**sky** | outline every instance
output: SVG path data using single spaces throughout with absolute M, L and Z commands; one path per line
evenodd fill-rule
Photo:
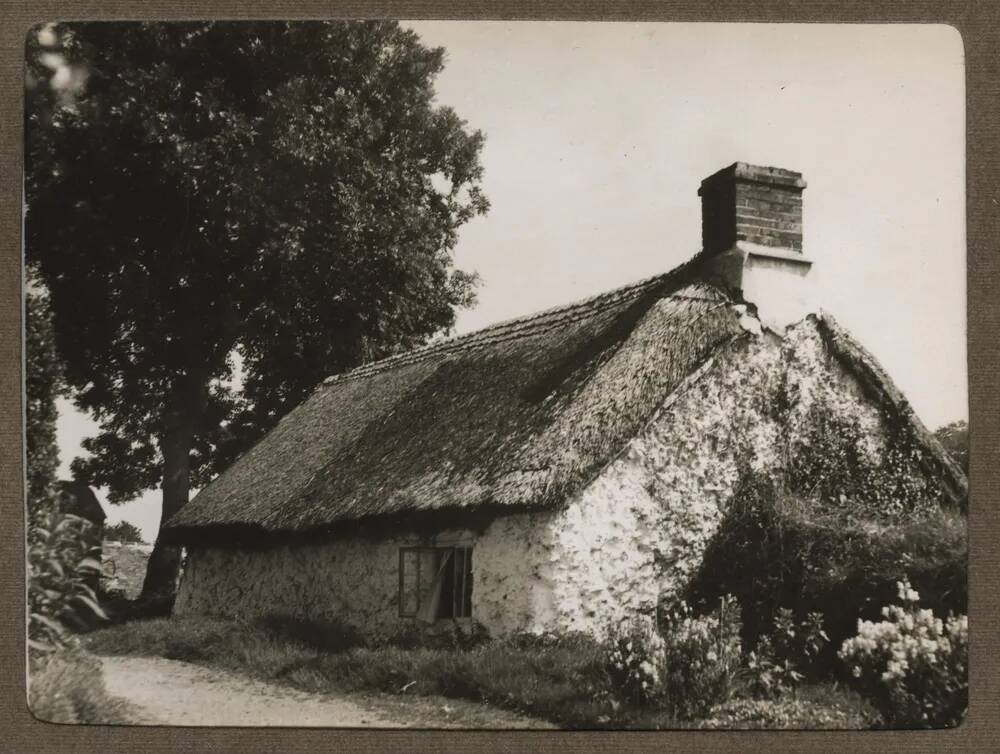
M 446 48 L 446 65 L 437 82 L 438 99 L 487 136 L 482 158 L 491 211 L 462 228 L 455 256 L 458 268 L 477 271 L 482 279 L 476 308 L 458 314 L 457 333 L 581 298 L 674 268 L 700 249 L 700 180 L 737 160 L 801 171 L 808 185 L 804 193 L 804 253 L 815 261 L 810 274 L 819 306 L 836 317 L 882 363 L 930 429 L 967 416 L 964 53 L 959 33 L 949 26 L 893 26 L 540 22 L 434 22 L 407 22 L 428 45 Z M 61 400 L 58 435 L 63 474 L 94 424 Z M 105 507 L 111 523 L 127 519 L 154 538 L 159 518 L 158 491 L 129 504 Z

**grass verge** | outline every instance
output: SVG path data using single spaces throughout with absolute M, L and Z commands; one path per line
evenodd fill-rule
M 339 627 L 273 617 L 250 624 L 200 618 L 155 619 L 129 622 L 93 633 L 86 642 L 91 650 L 101 654 L 155 656 L 220 667 L 313 693 L 366 692 L 465 699 L 552 721 L 563 728 L 626 728 L 659 729 L 703 727 L 784 727 L 867 728 L 872 722 L 857 710 L 858 702 L 842 691 L 830 692 L 825 697 L 791 703 L 760 701 L 713 710 L 707 721 L 678 721 L 658 710 L 631 708 L 613 700 L 600 645 L 588 636 L 539 637 L 515 636 L 463 648 L 401 645 L 367 646 L 356 635 Z

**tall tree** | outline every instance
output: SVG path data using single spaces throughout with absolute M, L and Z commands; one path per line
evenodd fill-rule
M 29 516 L 37 513 L 54 499 L 56 475 L 59 462 L 56 435 L 57 408 L 56 399 L 63 390 L 62 369 L 57 353 L 48 298 L 29 267 L 25 295 L 25 358 L 27 498 Z
M 475 278 L 454 268 L 452 253 L 460 226 L 489 207 L 480 187 L 482 134 L 469 131 L 453 110 L 435 105 L 433 82 L 443 66 L 444 50 L 425 48 L 414 33 L 389 22 L 76 24 L 60 27 L 56 77 L 76 81 L 76 96 L 30 96 L 27 117 L 27 250 L 51 292 L 56 334 L 76 404 L 97 418 L 101 432 L 84 443 L 91 457 L 74 461 L 74 471 L 92 483 L 110 488 L 109 501 L 120 502 L 160 485 L 165 519 L 187 504 L 190 486 L 206 482 L 303 398 L 323 377 L 419 344 L 454 323 L 455 309 L 473 301 Z M 144 596 L 172 592 L 179 553 L 156 543 L 147 572 Z M 237 356 L 241 367 L 241 390 L 232 388 Z

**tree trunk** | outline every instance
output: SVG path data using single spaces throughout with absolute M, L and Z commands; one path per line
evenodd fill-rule
M 160 526 L 188 502 L 190 481 L 190 452 L 193 441 L 193 422 L 187 412 L 176 412 L 171 416 L 160 444 L 163 459 L 162 494 L 162 508 Z M 151 600 L 162 601 L 171 604 L 175 595 L 181 562 L 181 552 L 179 547 L 163 545 L 158 528 L 157 538 L 148 562 L 140 600 L 144 601 Z

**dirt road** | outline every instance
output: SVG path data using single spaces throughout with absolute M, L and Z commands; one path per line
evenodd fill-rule
M 153 725 L 206 726 L 287 726 L 459 728 L 553 728 L 549 723 L 467 701 L 429 697 L 348 694 L 328 695 L 311 694 L 286 687 L 254 680 L 236 674 L 183 662 L 158 658 L 126 657 L 101 657 L 106 685 L 111 694 L 129 700 L 137 711 L 135 723 Z

